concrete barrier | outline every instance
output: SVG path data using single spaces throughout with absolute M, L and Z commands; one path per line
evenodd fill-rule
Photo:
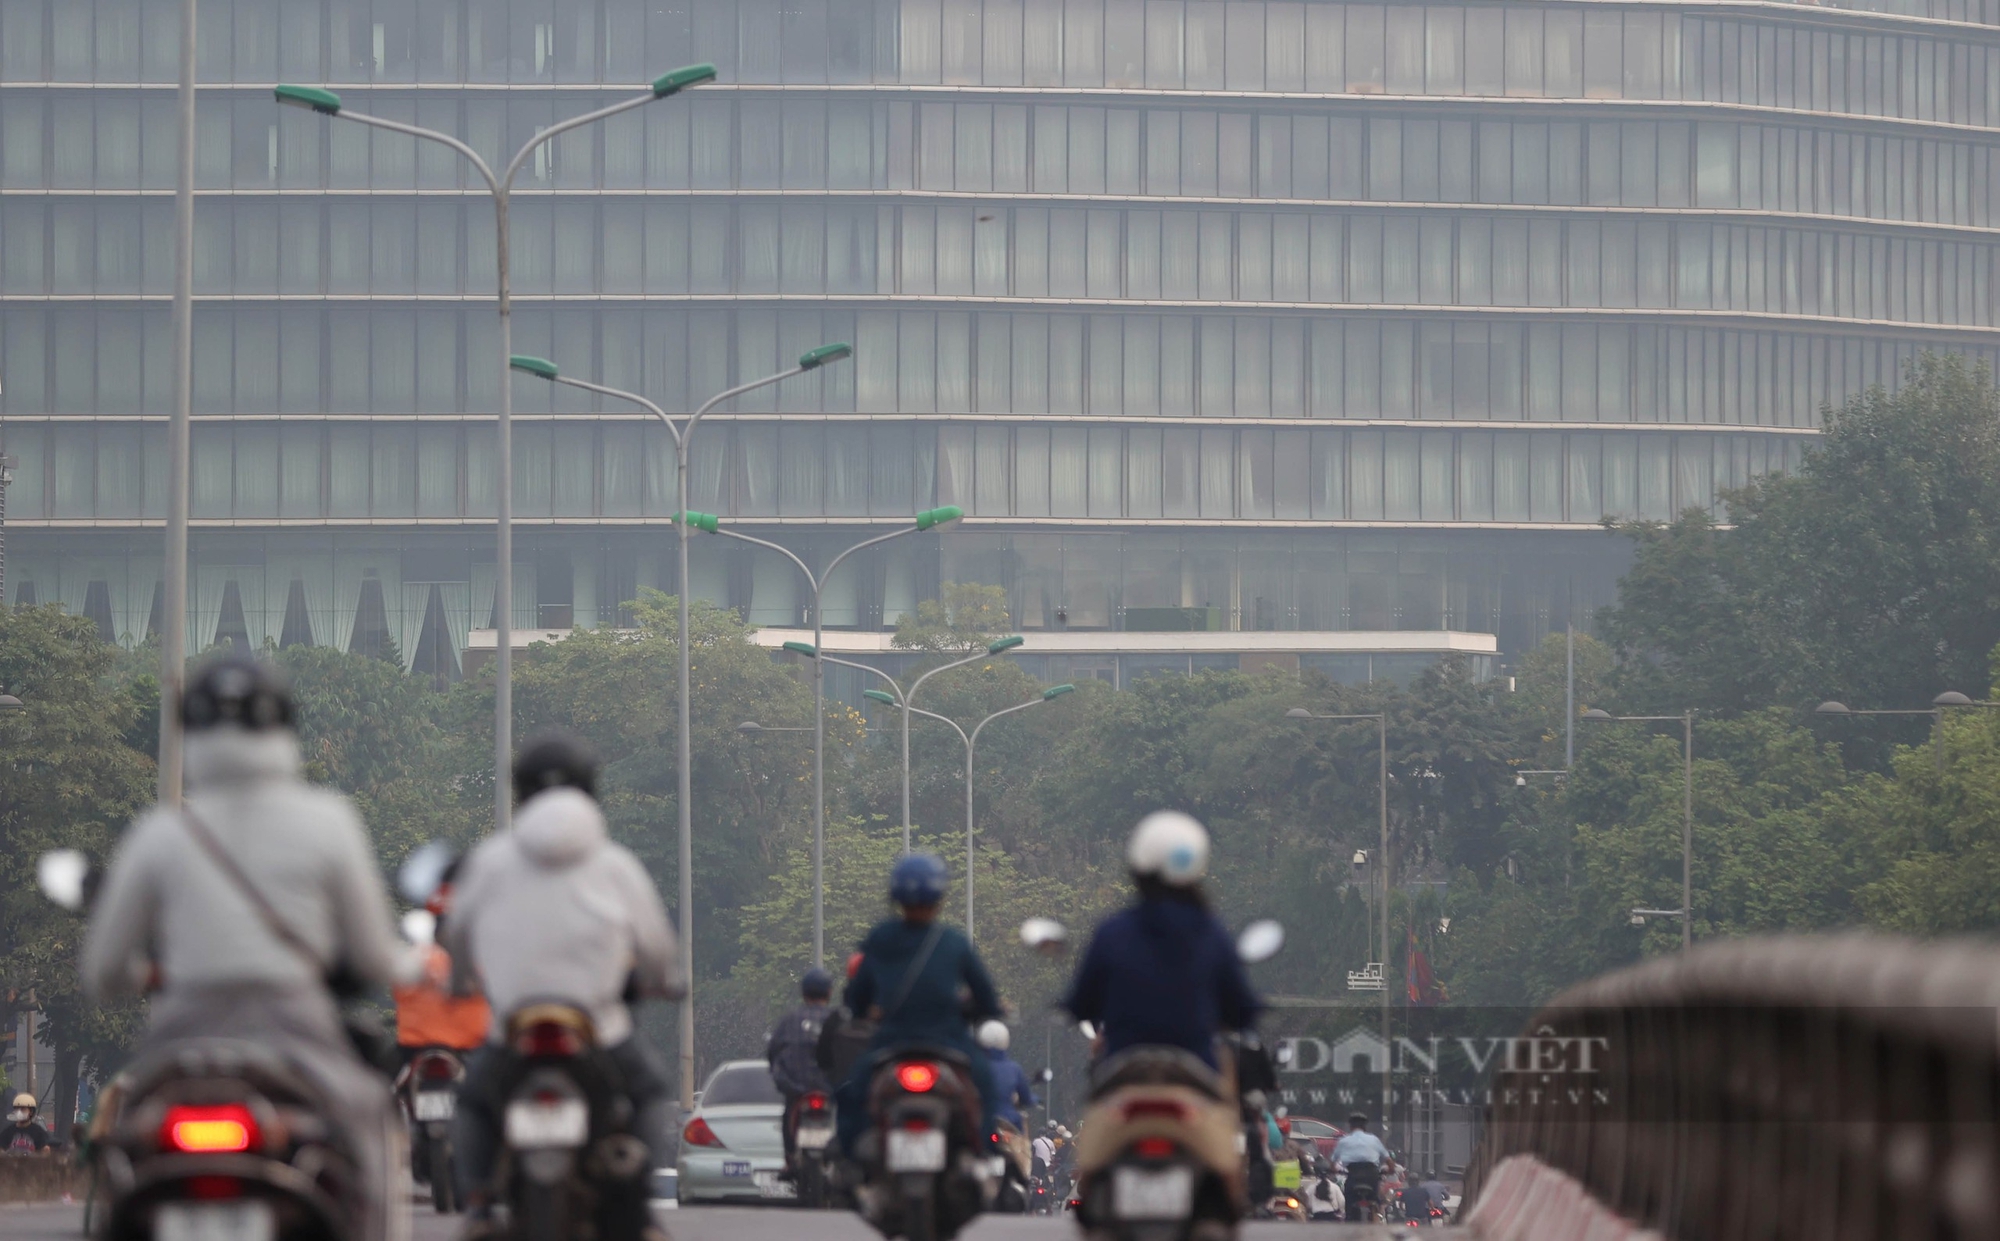
M 87 1173 L 75 1164 L 67 1153 L 29 1156 L 0 1156 L 0 1204 L 18 1204 L 62 1201 L 67 1196 L 81 1200 L 87 1181 Z

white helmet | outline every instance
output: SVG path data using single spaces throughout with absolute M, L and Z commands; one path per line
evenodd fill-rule
M 1001 1020 L 989 1019 L 979 1026 L 977 1032 L 977 1041 L 982 1048 L 1005 1051 L 1010 1046 L 1010 1030 Z
M 1208 833 L 1196 819 L 1179 811 L 1156 811 L 1144 817 L 1135 828 L 1128 845 L 1127 859 L 1130 869 L 1137 875 L 1155 877 L 1172 887 L 1189 887 L 1203 878 L 1207 870 L 1210 846 Z

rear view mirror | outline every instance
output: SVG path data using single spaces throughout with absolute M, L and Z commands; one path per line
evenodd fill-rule
M 1270 919 L 1262 919 L 1251 923 L 1242 930 L 1237 939 L 1237 949 L 1240 959 L 1246 963 L 1257 963 L 1270 959 L 1282 949 L 1285 941 L 1285 932 L 1281 923 Z
M 1094 1023 L 1087 1020 L 1078 1022 L 1078 1029 L 1086 1039 L 1094 1041 L 1097 1037 L 1098 1031 Z
M 1052 1069 L 1045 1067 L 1036 1074 L 1035 1080 L 1043 1084 L 1047 1084 L 1053 1080 L 1054 1074 Z
M 59 849 L 41 855 L 37 862 L 37 883 L 43 894 L 53 903 L 69 911 L 80 913 L 86 908 L 92 868 L 88 857 L 76 849 Z
M 397 889 L 404 899 L 414 905 L 423 905 L 437 892 L 458 855 L 455 846 L 444 840 L 433 840 L 419 847 L 408 855 L 397 872 Z
M 1031 917 L 1022 923 L 1019 934 L 1023 944 L 1045 956 L 1053 956 L 1062 952 L 1067 946 L 1067 932 L 1063 925 L 1054 919 L 1043 917 Z

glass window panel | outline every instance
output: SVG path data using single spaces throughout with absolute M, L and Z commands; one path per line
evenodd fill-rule
M 1119 517 L 1125 515 L 1123 488 L 1125 460 L 1122 429 L 1115 427 L 1095 427 L 1088 430 L 1089 476 L 1088 512 L 1092 517 Z
M 377 424 L 372 427 L 371 446 L 372 497 L 371 516 L 407 517 L 415 511 L 415 490 L 416 470 L 415 427 L 405 424 Z M 531 441 L 538 437 L 531 433 L 527 438 Z
M 1048 319 L 1039 315 L 1014 315 L 1012 325 L 1012 410 L 1023 413 L 1049 413 L 1048 342 Z
M 1063 32 L 1063 0 L 1025 0 L 1023 63 L 1025 84 L 1033 86 L 1056 86 L 1062 84 Z
M 1348 436 L 1348 505 L 1351 518 L 1355 520 L 1382 520 L 1383 513 L 1383 433 L 1378 431 L 1355 431 Z
M 1049 516 L 1051 511 L 1051 444 L 1050 427 L 1017 427 L 1015 435 L 1016 462 L 1014 479 L 1015 493 L 1015 514 L 1022 516 Z
M 1562 435 L 1537 433 L 1530 435 L 1530 507 L 1531 519 L 1538 522 L 1558 522 L 1563 520 L 1562 492 L 1563 488 L 1563 470 Z
M 1134 316 L 1123 319 L 1123 387 L 1122 398 L 1124 412 L 1140 416 L 1159 413 L 1159 322 L 1156 318 Z M 1106 332 L 1118 330 L 1120 320 L 1099 320 L 1108 324 Z
M 1627 434 L 1604 436 L 1602 459 L 1602 509 L 1604 515 L 1616 518 L 1630 518 L 1639 515 L 1637 473 L 1638 437 Z
M 1273 465 L 1273 432 L 1267 428 L 1246 428 L 1239 432 L 1237 493 L 1240 507 L 1239 516 L 1250 519 L 1271 519 L 1275 512 Z
M 732 428 L 735 442 L 733 513 L 743 516 L 771 516 L 777 513 L 779 481 L 778 427 L 769 423 L 737 423 Z
M 875 515 L 904 516 L 914 511 L 913 488 L 913 432 L 909 425 L 875 423 L 867 425 L 870 477 L 871 510 Z
M 1414 432 L 1391 431 L 1383 434 L 1384 489 L 1383 494 L 1384 514 L 1388 520 L 1417 520 L 1421 515 L 1421 502 L 1420 436 Z
M 1311 516 L 1317 520 L 1342 520 L 1347 516 L 1345 496 L 1347 473 L 1346 437 L 1344 432 L 1316 430 L 1311 433 Z
M 447 425 L 421 425 L 417 428 L 416 515 L 422 517 L 454 517 L 459 515 L 459 427 Z M 636 451 L 637 428 L 631 429 Z M 632 513 L 637 511 L 636 492 L 632 504 Z
M 1640 437 L 1638 471 L 1638 516 L 1648 520 L 1672 520 L 1671 473 L 1671 441 L 1667 436 L 1649 435 Z
M 1075 87 L 1095 87 L 1104 85 L 1102 49 L 1103 0 L 1066 0 L 1063 27 L 1063 70 L 1064 84 Z
M 1568 437 L 1567 452 L 1568 476 L 1568 520 L 1575 522 L 1596 522 L 1605 514 L 1601 489 L 1600 435 L 1574 434 Z
M 1194 411 L 1194 319 L 1183 316 L 1169 316 L 1161 319 L 1161 346 L 1160 413 L 1170 415 L 1191 415 Z
M 1224 428 L 1203 428 L 1200 433 L 1200 515 L 1205 518 L 1228 519 L 1234 517 L 1234 431 Z
M 1388 321 L 1381 328 L 1381 413 L 1387 417 L 1405 418 L 1414 415 L 1414 391 L 1415 369 L 1414 323 L 1407 321 Z
M 780 511 L 785 516 L 820 516 L 826 509 L 823 494 L 823 466 L 827 451 L 824 423 L 787 420 L 779 425 Z
M 336 423 L 328 426 L 329 476 L 330 484 L 328 517 L 367 517 L 370 475 L 368 424 Z
M 1078 414 L 1083 413 L 1084 334 L 1080 320 L 1052 322 L 1049 337 L 1049 413 Z
M 1162 506 L 1166 518 L 1198 516 L 1200 495 L 1200 433 L 1193 429 L 1166 429 L 1162 441 Z
M 982 425 L 976 428 L 975 447 L 975 492 L 970 511 L 981 516 L 1005 516 L 1010 515 L 1012 450 L 1010 428 L 1004 426 Z
M 937 372 L 936 409 L 941 412 L 968 412 L 971 408 L 971 315 L 963 313 L 942 313 L 937 316 L 936 360 Z
M 1227 45 L 1225 5 L 1211 0 L 1189 0 L 1185 18 L 1186 33 L 1184 43 L 1185 85 L 1192 90 L 1217 90 L 1225 87 Z
M 1059 517 L 1081 517 L 1086 515 L 1089 470 L 1088 431 L 1080 427 L 1058 426 L 1051 429 L 1051 503 L 1050 514 Z

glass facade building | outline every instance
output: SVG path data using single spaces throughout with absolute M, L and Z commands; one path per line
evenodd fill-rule
M 949 579 L 1006 585 L 1022 627 L 1139 628 L 1178 608 L 1223 629 L 1458 629 L 1499 633 L 1504 653 L 1610 597 L 1624 554 L 1602 519 L 1669 516 L 1798 459 L 1825 406 L 1897 375 L 1922 348 L 2000 358 L 2000 0 L 1863 0 L 1847 6 L 1589 1 L 1429 4 L 1219 0 L 204 0 L 198 138 L 191 636 L 396 648 L 441 676 L 493 615 L 496 383 L 491 210 L 450 151 L 274 105 L 273 82 L 328 83 L 355 108 L 460 134 L 489 158 L 675 64 L 715 61 L 721 83 L 562 137 L 525 169 L 513 226 L 517 349 L 682 410 L 823 340 L 853 340 L 855 360 L 752 396 L 696 435 L 693 501 L 819 559 L 916 508 L 961 504 L 962 526 L 890 546 L 829 593 L 829 625 L 880 628 Z M 8 499 L 11 599 L 59 599 L 127 642 L 155 625 L 170 343 L 174 0 L 0 0 L 0 436 L 21 465 Z M 517 626 L 612 623 L 640 585 L 671 587 L 671 452 L 657 426 L 586 394 L 516 381 Z M 804 619 L 793 568 L 736 544 L 697 542 L 692 589 L 774 626 Z

